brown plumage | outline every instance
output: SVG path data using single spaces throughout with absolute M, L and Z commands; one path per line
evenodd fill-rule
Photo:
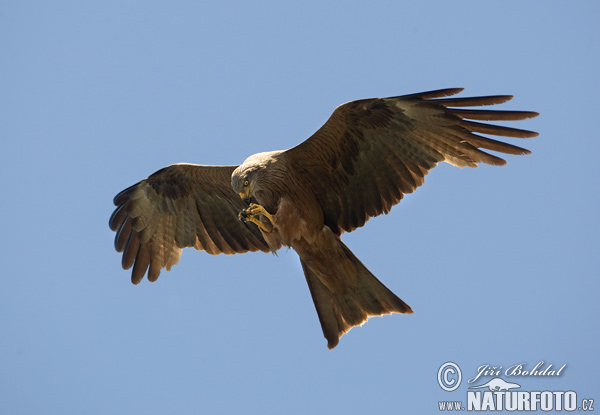
M 298 254 L 329 348 L 335 347 L 343 334 L 373 316 L 394 313 L 412 313 L 411 308 L 377 280 L 340 240 L 341 234 L 363 226 L 370 217 L 386 213 L 406 195 L 421 185 L 427 172 L 443 160 L 458 167 L 476 167 L 478 163 L 505 165 L 505 160 L 484 151 L 489 150 L 509 154 L 529 154 L 528 150 L 476 134 L 523 138 L 537 136 L 535 132 L 476 122 L 521 120 L 538 116 L 536 112 L 465 109 L 460 108 L 499 104 L 509 100 L 512 96 L 493 96 L 466 98 L 443 98 L 458 93 L 463 89 L 447 89 L 389 98 L 359 100 L 340 105 L 325 124 L 308 140 L 289 150 L 255 154 L 239 166 L 170 165 L 118 194 L 113 201 L 117 207 L 108 224 L 116 232 L 115 249 L 123 254 L 123 269 L 133 268 L 132 283 L 138 284 L 147 272 L 149 281 L 156 281 L 162 268 L 168 269 L 178 263 L 183 247 L 192 247 L 213 254 L 231 254 L 252 251 L 276 251 L 282 246 L 292 247 Z

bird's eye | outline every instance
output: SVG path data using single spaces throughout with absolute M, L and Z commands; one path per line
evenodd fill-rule
M 244 181 L 244 186 L 248 187 L 247 186 L 249 185 L 249 181 L 247 180 Z

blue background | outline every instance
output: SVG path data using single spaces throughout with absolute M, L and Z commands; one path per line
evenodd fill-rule
M 598 235 L 598 126 L 600 5 L 597 1 L 409 2 L 308 1 L 298 2 L 4 1 L 0 7 L 1 260 L 0 317 L 0 414 L 239 413 L 424 413 L 438 410 L 437 400 L 465 400 L 466 382 L 482 364 L 507 367 L 516 363 L 568 365 L 560 378 L 504 378 L 531 390 L 576 390 L 579 398 L 600 398 L 598 343 L 599 290 Z M 375 318 L 344 336 L 335 351 L 328 350 L 295 252 L 216 256 L 185 249 L 180 264 L 153 284 L 130 285 L 130 272 L 122 270 L 107 223 L 115 193 L 171 163 L 238 164 L 255 152 L 289 148 L 309 137 L 340 103 L 361 98 L 398 95 L 449 87 L 467 87 L 463 95 L 514 94 L 516 99 L 498 108 L 540 111 L 540 117 L 511 125 L 541 132 L 538 138 L 515 142 L 533 151 L 531 156 L 507 156 L 508 166 L 461 169 L 443 164 L 431 172 L 424 185 L 386 215 L 376 218 L 343 239 L 368 268 L 415 310 L 415 314 Z M 437 383 L 437 370 L 446 360 L 458 363 L 463 371 L 463 384 L 455 393 L 444 392 Z

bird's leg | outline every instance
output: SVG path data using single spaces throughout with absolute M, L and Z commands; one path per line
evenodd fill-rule
M 265 232 L 271 232 L 273 228 L 274 219 L 272 215 L 262 206 L 257 204 L 251 203 L 248 208 L 241 211 L 238 216 L 239 220 L 244 222 L 248 221 L 256 224 L 259 228 Z M 259 219 L 258 215 L 261 215 L 267 219 L 268 223 L 265 223 Z
M 274 221 L 274 219 L 272 215 L 261 205 L 253 203 L 252 202 L 246 210 L 245 210 L 247 214 L 255 216 L 262 215 L 273 225 Z
M 244 211 L 242 211 L 238 216 L 239 220 L 243 222 L 250 222 L 255 224 L 263 231 L 269 234 L 272 230 L 272 228 L 269 228 L 266 224 L 256 217 L 251 215 L 244 216 Z

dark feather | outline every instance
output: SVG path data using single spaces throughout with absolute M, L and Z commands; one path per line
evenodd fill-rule
M 513 121 L 536 117 L 538 113 L 527 111 L 500 111 L 473 109 L 457 109 L 448 107 L 467 107 L 499 104 L 510 100 L 512 96 L 506 95 L 460 98 L 444 98 L 461 92 L 462 88 L 452 88 L 381 99 L 365 99 L 347 103 L 337 108 L 327 122 L 309 139 L 284 153 L 292 166 L 311 165 L 312 169 L 301 172 L 302 181 L 312 186 L 307 191 L 316 194 L 328 223 L 338 234 L 364 225 L 368 218 L 387 212 L 407 194 L 421 185 L 428 171 L 443 161 L 462 167 L 476 167 L 478 163 L 501 165 L 507 163 L 502 158 L 482 150 L 491 150 L 508 154 L 528 154 L 529 150 L 475 134 L 480 133 L 499 136 L 523 138 L 535 137 L 537 133 L 520 129 L 476 122 L 467 120 Z M 310 163 L 318 157 L 324 160 L 321 164 Z
M 246 207 L 230 186 L 231 174 L 236 166 L 209 166 L 178 164 L 161 169 L 144 180 L 120 192 L 113 200 L 117 206 L 109 221 L 110 228 L 116 232 L 115 247 L 118 252 L 123 252 L 122 267 L 127 270 L 133 266 L 132 283 L 139 283 L 147 271 L 149 281 L 155 281 L 163 268 L 169 268 L 177 263 L 183 247 L 193 247 L 204 250 L 211 254 L 225 253 L 229 254 L 260 250 L 266 252 L 271 251 L 261 234 L 253 224 L 244 224 L 237 219 L 237 212 Z

